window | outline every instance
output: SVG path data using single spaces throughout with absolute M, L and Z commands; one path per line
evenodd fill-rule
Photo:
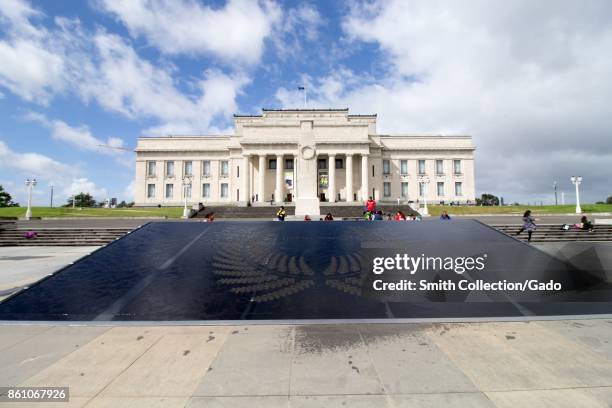
M 166 164 L 166 176 L 171 177 L 175 176 L 174 175 L 174 161 L 167 161 Z
M 148 161 L 147 164 L 147 176 L 152 177 L 154 177 L 156 174 L 156 163 L 153 161 Z
M 208 183 L 204 183 L 202 186 L 202 196 L 205 198 L 210 198 L 210 184 Z
M 155 196 L 155 184 L 148 184 L 147 187 L 147 197 L 150 198 L 154 198 Z
M 327 160 L 325 159 L 318 159 L 318 170 L 327 169 Z
M 419 183 L 419 195 L 420 197 L 424 197 L 425 193 L 425 183 Z
M 375 177 L 375 165 L 372 165 L 372 177 Z
M 391 183 L 389 182 L 384 182 L 383 185 L 383 191 L 384 197 L 390 197 L 391 195 Z
M 401 197 L 403 198 L 407 198 L 408 196 L 408 182 L 402 182 L 401 185 Z
M 383 174 L 385 175 L 389 175 L 390 173 L 390 161 L 388 160 L 383 160 Z
M 426 172 L 425 160 L 418 160 L 418 173 L 421 175 L 425 174 Z
M 269 159 L 268 164 L 268 169 L 273 170 L 275 170 L 277 168 L 277 164 L 276 159 Z
M 186 185 L 184 188 L 184 194 L 185 198 L 191 198 L 192 194 L 192 186 L 190 185 Z
M 400 173 L 403 175 L 407 175 L 408 173 L 408 161 L 406 160 L 401 160 L 400 163 Z
M 221 186 L 221 198 L 228 198 L 229 194 L 229 190 L 228 185 L 227 183 L 222 183 Z
M 202 162 L 202 175 L 206 177 L 212 176 L 211 175 L 211 165 L 210 161 L 207 160 Z
M 168 198 L 173 198 L 173 191 L 174 185 L 172 184 L 166 184 L 165 191 L 165 197 Z
M 293 158 L 289 158 L 285 159 L 285 169 L 288 170 L 293 170 L 294 166 L 294 162 Z
M 344 167 L 344 162 L 342 158 L 336 158 L 335 161 L 335 169 L 343 169 Z
M 462 182 L 455 182 L 455 195 L 458 196 L 462 196 Z
M 228 176 L 229 174 L 229 162 L 227 161 L 221 161 L 220 164 L 220 172 L 221 176 Z
M 187 176 L 192 176 L 192 170 L 193 166 L 192 165 L 192 161 L 185 161 L 184 164 L 184 175 Z
M 461 160 L 453 160 L 453 164 L 454 174 L 461 174 L 462 172 Z
M 437 195 L 440 196 L 444 196 L 444 182 L 437 182 Z
M 443 160 L 436 160 L 436 174 L 440 175 L 444 174 L 444 169 Z

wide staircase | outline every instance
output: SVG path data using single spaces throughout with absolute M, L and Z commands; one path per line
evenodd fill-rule
M 30 229 L 0 229 L 0 247 L 13 246 L 99 246 L 107 244 L 121 237 L 129 232 L 131 228 L 102 228 L 52 229 L 48 228 Z M 32 231 L 36 232 L 36 238 L 26 238 L 25 235 L 28 231 Z
M 538 224 L 537 230 L 533 233 L 531 243 L 579 241 L 612 241 L 612 225 L 595 225 L 592 232 L 571 228 L 568 230 L 562 230 L 560 224 Z M 516 237 L 516 234 L 522 225 L 516 225 L 505 224 L 503 225 L 490 225 L 495 229 L 512 236 L 520 240 L 527 241 L 528 237 L 527 232 L 523 232 Z
M 228 219 L 232 218 L 236 219 L 243 218 L 266 219 L 270 220 L 274 218 L 279 206 L 254 206 L 250 207 L 228 206 L 207 206 L 195 214 L 193 218 L 203 218 L 210 213 L 214 213 L 215 219 Z M 362 205 L 327 205 L 321 202 L 320 209 L 322 216 L 330 212 L 335 219 L 343 218 L 361 218 L 363 211 Z M 377 209 L 382 210 L 385 214 L 390 212 L 393 216 L 397 211 L 401 211 L 408 216 L 418 214 L 409 205 L 385 204 L 378 204 Z M 295 206 L 285 206 L 288 215 L 295 215 Z

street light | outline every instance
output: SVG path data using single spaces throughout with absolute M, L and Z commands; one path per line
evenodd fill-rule
M 428 211 L 427 202 L 427 185 L 428 185 L 430 181 L 428 177 L 426 176 L 421 176 L 418 178 L 418 182 L 423 185 L 423 192 L 424 206 L 421 213 L 422 216 L 427 216 L 429 215 Z
M 555 205 L 558 205 L 557 187 L 557 181 L 554 181 L 553 185 L 555 200 Z
M 188 175 L 183 177 L 182 186 L 183 184 L 184 205 L 184 209 L 182 218 L 186 218 L 185 219 L 189 218 L 189 211 L 187 207 L 187 189 L 191 187 L 192 183 L 192 176 Z
M 52 183 L 49 185 L 51 190 L 50 195 L 50 207 L 53 208 L 53 198 L 54 188 L 54 184 Z
M 582 177 L 580 176 L 572 176 L 571 178 L 571 182 L 575 185 L 576 193 L 576 214 L 581 214 L 582 212 L 580 205 L 579 189 L 579 185 L 580 185 L 582 181 Z
M 28 189 L 28 196 L 27 209 L 25 217 L 26 220 L 30 220 L 32 215 L 31 206 L 31 199 L 32 191 L 33 187 L 37 184 L 37 182 L 35 178 L 31 178 L 33 179 L 27 179 L 25 183 Z

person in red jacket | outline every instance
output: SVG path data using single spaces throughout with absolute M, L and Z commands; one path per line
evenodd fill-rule
M 395 216 L 394 219 L 396 221 L 404 221 L 406 220 L 406 216 L 405 215 L 402 211 L 398 211 Z
M 366 203 L 366 210 L 371 213 L 374 213 L 376 210 L 376 201 L 371 197 L 370 196 Z

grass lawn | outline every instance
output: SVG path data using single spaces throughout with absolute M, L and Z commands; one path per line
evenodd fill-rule
M 450 214 L 460 215 L 464 214 L 468 215 L 475 214 L 523 214 L 525 210 L 530 209 L 534 215 L 543 214 L 570 214 L 575 212 L 575 205 L 556 205 L 538 206 L 491 206 L 450 206 L 428 205 L 429 213 L 434 216 L 439 215 L 445 210 Z M 581 206 L 583 213 L 606 212 L 612 212 L 612 204 L 585 204 Z
M 108 217 L 158 217 L 179 218 L 182 216 L 183 208 L 179 207 L 146 208 L 142 207 L 108 209 L 106 208 L 83 208 L 57 207 L 53 208 L 47 207 L 32 207 L 32 217 L 78 217 L 85 218 Z M 25 217 L 26 207 L 9 207 L 7 208 L 0 208 L 0 217 Z

